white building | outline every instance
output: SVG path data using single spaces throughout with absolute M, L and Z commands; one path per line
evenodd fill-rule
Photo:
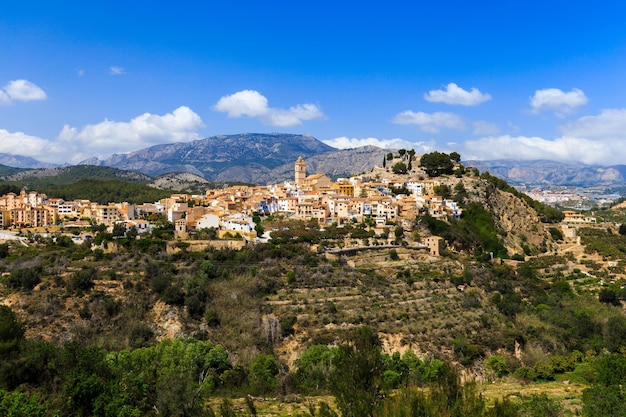
M 207 228 L 213 228 L 217 230 L 220 226 L 220 217 L 214 214 L 210 213 L 204 215 L 197 221 L 196 226 L 196 230 L 199 230 Z
M 423 195 L 424 187 L 423 183 L 419 182 L 408 181 L 406 184 L 407 189 L 414 195 L 417 196 L 421 196 Z

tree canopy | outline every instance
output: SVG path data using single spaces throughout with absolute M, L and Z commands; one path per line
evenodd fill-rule
M 454 169 L 453 156 L 454 154 L 454 160 L 460 160 L 460 155 L 455 152 L 450 155 L 436 151 L 434 152 L 425 154 L 420 157 L 420 166 L 424 168 L 426 172 L 429 176 L 434 177 L 446 174 L 452 174 Z
M 406 164 L 402 162 L 398 162 L 392 166 L 392 172 L 396 174 L 406 174 L 408 170 L 407 166 Z

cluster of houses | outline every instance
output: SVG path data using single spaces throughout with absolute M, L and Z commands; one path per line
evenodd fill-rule
M 9 193 L 0 197 L 0 226 L 6 228 L 62 226 L 84 226 L 93 223 L 112 226 L 123 221 L 128 229 L 135 227 L 139 233 L 150 230 L 152 224 L 149 220 L 153 214 L 163 217 L 174 224 L 176 233 L 183 237 L 203 229 L 214 228 L 219 236 L 226 234 L 239 234 L 248 239 L 256 237 L 253 213 L 269 215 L 278 214 L 305 221 L 315 221 L 322 225 L 367 221 L 374 226 L 413 221 L 418 212 L 426 212 L 435 217 L 460 217 L 461 211 L 456 202 L 434 195 L 436 187 L 441 185 L 438 178 L 408 179 L 407 175 L 395 175 L 387 169 L 378 167 L 370 173 L 333 181 L 324 174 L 307 175 L 305 161 L 300 157 L 295 163 L 294 180 L 267 186 L 238 186 L 215 190 L 209 190 L 203 195 L 176 194 L 157 202 L 137 205 L 122 202 L 103 205 L 84 200 L 66 201 L 34 192 Z M 404 189 L 405 193 L 393 194 L 393 189 Z
M 39 228 L 59 225 L 74 226 L 88 226 L 92 223 L 103 224 L 110 226 L 121 220 L 136 220 L 138 229 L 145 229 L 149 226 L 147 221 L 141 222 L 142 214 L 141 210 L 148 214 L 161 212 L 160 203 L 142 205 L 138 206 L 125 203 L 112 203 L 104 205 L 85 200 L 65 201 L 59 198 L 50 198 L 44 194 L 33 191 L 22 190 L 20 194 L 10 193 L 0 196 L 0 227 L 7 228 Z

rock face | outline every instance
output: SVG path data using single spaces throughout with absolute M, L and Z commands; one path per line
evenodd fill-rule
M 191 173 L 168 173 L 170 174 L 165 174 L 156 178 L 151 182 L 148 185 L 155 188 L 171 190 L 181 192 L 192 193 L 195 191 L 205 189 L 210 182 L 202 177 Z
M 467 202 L 476 202 L 481 204 L 485 210 L 492 214 L 495 227 L 498 231 L 499 239 L 508 251 L 509 255 L 522 254 L 529 248 L 534 255 L 552 248 L 554 241 L 547 228 L 541 221 L 535 209 L 524 200 L 511 193 L 501 190 L 479 177 L 459 179 L 454 178 L 442 179 L 443 183 L 454 189 L 458 182 L 462 181 L 468 193 Z
M 346 177 L 370 171 L 374 167 L 381 164 L 384 156 L 388 151 L 374 146 L 366 146 L 353 149 L 335 151 L 306 158 L 307 170 L 307 174 L 318 173 L 323 173 L 333 178 Z M 274 169 L 267 174 L 267 181 L 264 183 L 274 183 L 286 180 L 292 180 L 294 175 L 294 160 Z
M 487 209 L 492 212 L 497 228 L 502 230 L 502 240 L 509 253 L 524 253 L 523 245 L 536 248 L 547 247 L 547 242 L 551 241 L 549 234 L 540 220 L 535 210 L 528 206 L 526 202 L 512 194 L 495 189 L 490 192 L 489 197 L 485 202 Z

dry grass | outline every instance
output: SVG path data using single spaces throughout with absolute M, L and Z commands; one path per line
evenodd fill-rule
M 525 384 L 512 380 L 504 380 L 493 383 L 480 384 L 479 389 L 488 403 L 493 403 L 496 399 L 509 398 L 515 399 L 536 394 L 545 394 L 550 398 L 559 402 L 570 412 L 574 414 L 582 409 L 582 391 L 588 387 L 588 386 L 567 381 L 558 381 L 550 382 Z
M 317 408 L 320 403 L 325 402 L 334 408 L 334 397 L 330 396 L 311 396 L 289 395 L 285 397 L 270 398 L 254 397 L 253 402 L 259 417 L 286 417 L 300 414 L 309 415 L 308 410 L 311 405 Z M 232 398 L 230 400 L 237 411 L 247 413 L 248 409 L 245 398 Z M 212 398 L 208 403 L 216 413 L 222 400 L 221 398 Z
M 564 381 L 532 384 L 523 384 L 511 379 L 498 381 L 493 383 L 478 384 L 478 389 L 489 404 L 493 404 L 496 399 L 508 398 L 513 400 L 536 394 L 545 394 L 550 398 L 559 402 L 573 415 L 582 408 L 582 391 L 588 386 L 577 384 L 570 384 Z M 294 395 L 285 397 L 267 398 L 254 398 L 254 403 L 259 417 L 279 417 L 293 416 L 299 413 L 305 413 L 310 405 L 317 405 L 323 401 L 334 407 L 334 396 L 306 396 Z M 236 410 L 244 412 L 248 410 L 244 398 L 234 398 L 230 400 Z M 218 411 L 221 398 L 213 398 L 209 402 L 214 411 Z

